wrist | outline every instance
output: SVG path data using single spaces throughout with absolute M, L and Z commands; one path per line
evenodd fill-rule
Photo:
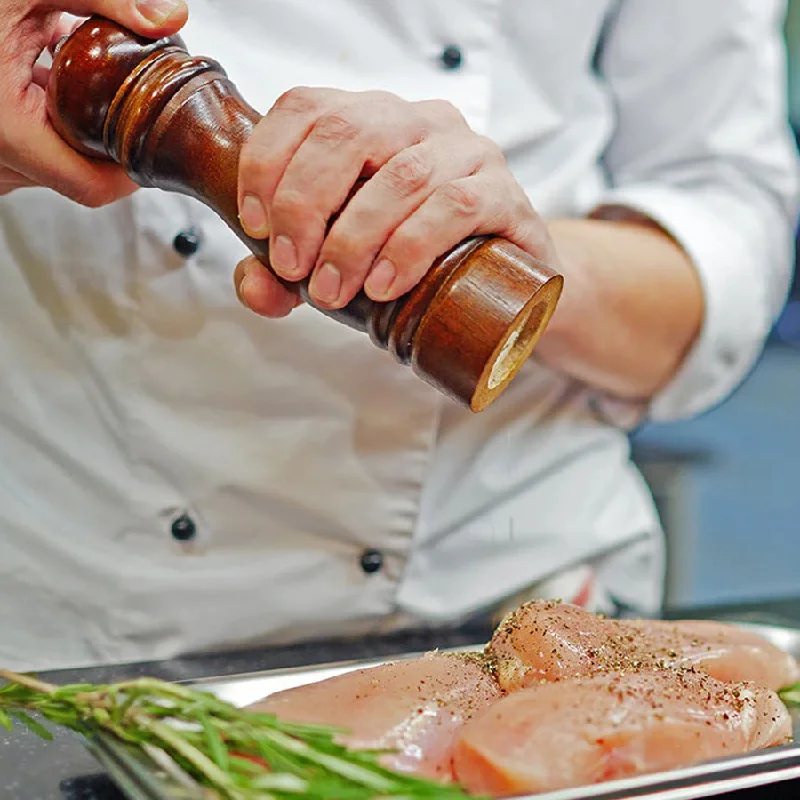
M 549 366 L 554 366 L 553 361 L 557 361 L 559 353 L 570 346 L 570 340 L 575 334 L 574 314 L 581 306 L 585 308 L 591 297 L 591 285 L 589 265 L 590 256 L 580 235 L 580 227 L 586 221 L 575 219 L 553 219 L 545 222 L 556 257 L 556 263 L 551 266 L 560 271 L 564 278 L 564 286 L 561 297 L 552 318 L 535 351 L 538 358 Z
M 565 283 L 561 299 L 537 349 L 537 357 L 548 366 L 616 396 L 630 398 L 649 397 L 670 379 L 698 334 L 703 319 L 703 295 L 697 274 L 685 251 L 662 228 L 648 219 L 612 210 L 598 218 L 552 220 L 546 223 Z

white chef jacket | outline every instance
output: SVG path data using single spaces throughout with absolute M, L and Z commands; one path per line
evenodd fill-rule
M 600 203 L 623 203 L 657 219 L 687 248 L 703 282 L 707 312 L 702 335 L 675 378 L 643 409 L 624 405 L 532 360 L 500 400 L 479 415 L 454 405 L 361 335 L 304 306 L 284 320 L 263 320 L 237 305 L 231 273 L 244 248 L 208 208 L 178 195 L 146 190 L 104 209 L 88 210 L 45 190 L 20 190 L 0 200 L 0 664 L 22 668 L 108 663 L 333 635 L 360 635 L 405 624 L 451 624 L 577 565 L 619 563 L 618 570 L 598 570 L 616 598 L 644 609 L 657 607 L 662 563 L 659 526 L 650 496 L 630 459 L 625 427 L 645 418 L 672 419 L 702 412 L 726 397 L 752 366 L 788 289 L 797 188 L 795 154 L 787 128 L 781 26 L 784 2 L 766 0 L 190 0 L 191 19 L 183 34 L 191 51 L 219 59 L 251 105 L 265 113 L 282 91 L 299 84 L 389 90 L 409 99 L 448 98 L 476 130 L 497 140 L 542 217 L 582 216 Z M 190 228 L 200 236 L 196 253 L 176 252 L 175 237 Z

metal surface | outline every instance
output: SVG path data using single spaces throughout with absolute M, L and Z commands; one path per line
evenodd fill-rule
M 173 783 L 165 774 L 154 771 L 149 763 L 142 759 L 139 753 L 107 737 L 100 737 L 96 739 L 87 739 L 86 744 L 88 749 L 102 764 L 111 778 L 129 800 L 158 800 L 165 798 L 176 800 L 179 796 L 187 800 L 192 796 L 184 792 L 181 796 L 182 786 Z
M 636 797 L 651 800 L 698 800 L 741 790 L 767 786 L 790 780 L 800 780 L 800 713 L 793 713 L 794 732 L 797 743 L 660 773 L 646 775 L 621 781 L 611 781 L 591 786 L 521 797 L 516 800 L 631 800 Z M 309 668 L 295 668 L 255 673 L 227 678 L 210 678 L 189 684 L 214 694 L 240 708 L 278 691 L 318 681 L 356 669 L 384 664 L 385 660 L 342 662 Z M 102 736 L 90 743 L 90 749 L 131 800 L 209 800 L 202 791 L 195 792 L 149 767 L 145 759 L 110 739 Z M 800 660 L 800 629 L 749 623 L 736 623 L 759 634 Z M 410 653 L 390 660 L 418 657 L 421 653 Z M 480 646 L 452 648 L 448 652 L 471 650 Z

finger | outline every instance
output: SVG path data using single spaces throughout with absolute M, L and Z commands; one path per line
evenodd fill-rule
M 186 23 L 188 16 L 188 8 L 185 0 L 58 0 L 58 9 L 79 17 L 86 17 L 96 14 L 114 21 L 139 34 L 152 38 L 158 38 L 176 33 Z M 54 5 L 50 2 L 40 2 L 39 5 Z
M 118 165 L 89 159 L 79 154 L 61 139 L 47 120 L 42 89 L 31 87 L 43 96 L 31 114 L 20 114 L 6 133 L 5 142 L 8 154 L 8 166 L 36 184 L 48 187 L 80 204 L 90 207 L 99 207 L 113 202 L 134 192 L 138 188 Z
M 378 257 L 364 287 L 368 296 L 379 303 L 393 300 L 411 290 L 430 268 L 436 259 L 470 236 L 481 235 L 497 235 L 508 239 L 534 256 L 542 257 L 547 251 L 549 241 L 546 230 L 536 215 L 523 191 L 509 175 L 492 171 L 483 172 L 442 185 L 394 232 Z
M 375 259 L 392 234 L 440 185 L 472 174 L 482 167 L 487 157 L 495 155 L 484 147 L 482 140 L 472 134 L 460 138 L 448 137 L 431 138 L 404 150 L 393 157 L 371 178 L 348 204 L 327 234 L 318 259 L 319 268 L 315 270 L 310 285 L 310 293 L 318 304 L 339 308 L 348 303 L 362 287 Z M 326 271 L 334 267 L 340 277 L 337 296 L 324 295 L 325 283 Z
M 137 188 L 118 165 L 84 157 L 67 144 L 52 127 L 46 108 L 46 94 L 42 87 L 33 82 L 34 72 L 32 63 L 25 88 L 21 89 L 10 83 L 0 84 L 0 108 L 10 109 L 6 126 L 0 133 L 6 166 L 23 175 L 32 183 L 48 187 L 81 204 L 93 207 L 105 205 L 130 194 Z M 36 69 L 35 81 L 44 80 L 43 70 Z
M 302 302 L 296 295 L 285 288 L 266 267 L 253 257 L 249 257 L 238 264 L 234 272 L 234 281 L 238 299 L 246 307 L 258 315 L 275 318 L 285 317 Z
M 17 189 L 37 186 L 36 183 L 20 173 L 7 168 L 0 168 L 0 196 L 7 194 Z
M 296 87 L 283 94 L 264 117 L 260 120 L 243 147 L 240 155 L 238 181 L 238 205 L 240 220 L 246 233 L 253 238 L 266 239 L 270 229 L 267 210 L 271 204 L 275 190 L 289 162 L 319 116 L 331 101 L 332 96 L 339 93 L 335 90 Z M 270 258 L 280 260 L 280 247 L 274 247 L 274 239 Z
M 46 47 L 39 55 L 32 68 L 32 82 L 46 91 L 49 80 L 52 59 L 59 44 L 62 40 L 70 35 L 85 21 L 70 14 L 57 14 L 55 20 L 50 23 L 51 29 L 46 28 L 43 32 L 48 37 Z
M 415 117 L 409 114 L 407 105 L 390 95 L 371 93 L 361 96 L 349 107 L 340 107 L 321 115 L 315 122 L 289 162 L 277 187 L 268 212 L 271 235 L 274 239 L 292 243 L 291 271 L 279 258 L 273 261 L 273 267 L 284 277 L 295 280 L 306 277 L 316 264 L 330 221 L 342 207 L 367 166 L 373 173 L 399 152 L 419 139 L 421 133 Z
M 85 18 L 76 17 L 70 14 L 61 14 L 56 24 L 50 39 L 47 49 L 51 56 L 54 55 L 55 50 L 61 40 L 75 32 L 85 20 Z
M 32 69 L 32 82 L 44 90 L 47 85 L 50 73 L 50 66 L 36 63 Z

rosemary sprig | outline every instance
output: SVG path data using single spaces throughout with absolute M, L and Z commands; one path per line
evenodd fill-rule
M 380 797 L 401 797 L 410 800 L 436 797 L 445 800 L 468 797 L 462 788 L 396 772 L 379 765 L 379 752 L 351 750 L 335 741 L 340 731 L 326 727 L 283 722 L 274 715 L 248 712 L 221 700 L 209 693 L 149 678 L 108 685 L 53 685 L 31 676 L 0 670 L 0 678 L 7 682 L 0 687 L 0 725 L 10 729 L 17 721 L 48 740 L 53 736 L 31 713 L 87 736 L 103 730 L 136 747 L 160 770 L 179 771 L 225 800 L 279 800 L 302 797 L 317 800 L 369 800 Z

